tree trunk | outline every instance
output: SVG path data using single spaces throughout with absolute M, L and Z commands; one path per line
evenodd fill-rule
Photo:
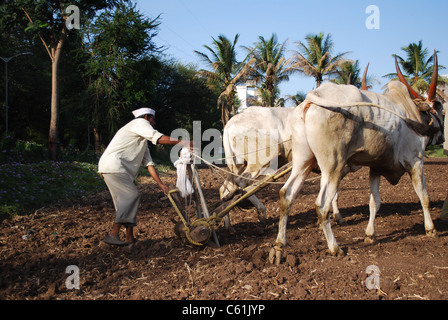
M 320 86 L 323 80 L 322 77 L 322 75 L 320 74 L 316 76 L 316 88 L 320 87 Z
M 101 149 L 101 140 L 100 135 L 96 127 L 93 129 L 94 135 L 94 149 L 96 154 L 100 153 Z
M 49 155 L 51 160 L 56 161 L 58 156 L 59 146 L 58 130 L 59 120 L 59 87 L 58 76 L 59 70 L 60 60 L 62 49 L 64 42 L 67 29 L 63 28 L 62 35 L 57 44 L 56 48 L 51 48 L 52 68 L 52 81 L 51 104 L 51 113 L 49 133 L 48 146 Z
M 229 119 L 229 114 L 226 103 L 224 102 L 222 102 L 221 105 L 221 112 L 222 110 L 221 117 L 222 123 L 224 128 Z
M 232 113 L 229 118 L 229 115 L 227 119 L 227 123 L 231 116 L 232 117 L 236 115 L 235 104 L 233 96 L 233 91 L 229 98 L 229 102 L 231 106 L 231 111 Z
M 59 102 L 58 95 L 59 97 L 58 74 L 58 67 L 59 59 L 54 59 L 52 62 L 52 81 L 51 104 L 51 114 L 49 131 L 48 148 L 49 155 L 51 160 L 55 161 L 57 158 L 59 146 L 58 135 L 59 113 Z

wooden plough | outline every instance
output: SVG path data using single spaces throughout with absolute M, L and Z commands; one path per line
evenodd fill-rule
M 253 184 L 245 188 L 231 199 L 226 201 L 221 200 L 215 203 L 209 208 L 207 204 L 202 190 L 198 172 L 194 163 L 188 165 L 188 173 L 193 182 L 194 191 L 193 195 L 196 203 L 196 217 L 193 221 L 180 209 L 182 207 L 178 189 L 174 189 L 170 190 L 167 196 L 172 204 L 180 219 L 180 222 L 176 224 L 175 231 L 177 235 L 186 237 L 189 242 L 195 245 L 200 246 L 207 244 L 212 236 L 215 244 L 220 247 L 215 228 L 228 213 L 236 206 L 243 201 L 262 189 L 268 184 L 279 179 L 291 171 L 292 167 L 290 163 L 277 170 L 275 173 L 268 176 L 264 179 Z

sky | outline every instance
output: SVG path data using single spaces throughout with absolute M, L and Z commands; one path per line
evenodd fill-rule
M 203 45 L 212 45 L 212 40 L 222 34 L 233 41 L 236 34 L 240 35 L 237 45 L 238 49 L 238 59 L 243 60 L 246 52 L 242 46 L 253 46 L 261 35 L 267 40 L 275 32 L 280 43 L 287 41 L 287 59 L 291 56 L 293 50 L 298 50 L 297 41 L 304 41 L 307 34 L 330 33 L 335 44 L 334 53 L 349 52 L 345 58 L 359 61 L 362 72 L 369 62 L 369 75 L 381 83 L 375 84 L 371 90 L 379 93 L 383 91 L 382 87 L 389 81 L 384 75 L 395 71 L 393 53 L 406 58 L 402 47 L 421 41 L 430 55 L 437 49 L 439 65 L 448 66 L 448 25 L 447 21 L 448 1 L 436 0 L 419 1 L 415 0 L 280 0 L 273 1 L 259 0 L 166 0 L 160 1 L 136 0 L 136 4 L 141 13 L 152 19 L 160 15 L 159 33 L 155 40 L 156 44 L 166 48 L 164 53 L 170 57 L 185 64 L 193 64 L 200 68 L 206 67 L 194 51 L 207 52 Z M 293 75 L 288 82 L 280 84 L 281 95 L 293 95 L 299 92 L 307 93 L 315 87 L 315 79 L 301 75 Z M 448 74 L 448 69 L 438 71 L 441 74 Z

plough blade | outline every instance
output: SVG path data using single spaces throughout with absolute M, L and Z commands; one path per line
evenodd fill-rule
M 207 227 L 203 225 L 198 225 L 200 226 L 195 227 L 191 230 L 187 227 L 181 222 L 178 222 L 175 226 L 175 233 L 180 237 L 181 237 L 185 238 L 191 242 L 189 238 L 191 238 L 193 244 L 203 245 L 204 244 L 210 239 L 211 233 L 210 229 Z

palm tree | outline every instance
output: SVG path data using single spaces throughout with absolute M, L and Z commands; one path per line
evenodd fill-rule
M 417 43 L 411 43 L 407 46 L 401 48 L 406 54 L 407 58 L 406 60 L 397 55 L 392 55 L 397 58 L 403 71 L 405 79 L 413 89 L 421 94 L 423 94 L 427 92 L 430 86 L 433 69 L 433 63 L 434 55 L 431 55 L 428 59 L 428 49 L 423 48 L 422 39 Z M 383 76 L 390 79 L 397 79 L 397 73 L 390 73 Z M 446 79 L 439 77 L 439 82 L 446 82 Z M 444 66 L 438 65 L 439 69 L 444 69 Z
M 345 60 L 341 65 L 337 73 L 337 77 L 329 81 L 339 84 L 350 84 L 355 86 L 366 90 L 372 88 L 373 82 L 381 83 L 376 79 L 372 78 L 373 77 L 367 75 L 367 72 L 369 64 L 367 65 L 363 75 L 361 77 L 361 69 L 359 65 L 359 60 L 352 61 L 354 60 Z M 365 82 L 363 85 L 363 81 Z
M 299 91 L 294 95 L 290 95 L 286 98 L 289 100 L 293 102 L 294 106 L 297 106 L 305 100 L 307 94 L 301 91 Z
M 278 88 L 275 88 L 274 92 L 272 92 L 265 88 L 260 88 L 262 89 L 258 89 L 258 98 L 261 100 L 249 98 L 248 100 L 252 106 L 253 105 L 254 105 L 266 107 L 284 107 L 286 100 L 285 98 L 278 98 L 280 91 Z
M 251 77 L 259 83 L 261 83 L 260 93 L 262 100 L 262 105 L 272 107 L 283 104 L 284 100 L 279 98 L 280 91 L 278 86 L 281 82 L 289 80 L 289 75 L 290 75 L 297 70 L 293 67 L 293 63 L 292 59 L 286 59 L 284 55 L 286 48 L 286 41 L 282 43 L 279 43 L 275 34 L 274 34 L 267 40 L 263 37 L 259 35 L 259 41 L 256 43 L 254 48 L 246 47 L 252 58 L 253 63 L 251 71 Z
M 210 57 L 205 53 L 195 51 L 202 59 L 211 70 L 200 70 L 199 74 L 207 78 L 210 84 L 217 87 L 221 92 L 217 102 L 217 107 L 221 109 L 221 120 L 224 127 L 230 118 L 229 111 L 229 107 L 231 110 L 231 116 L 235 115 L 235 85 L 244 80 L 248 73 L 249 67 L 249 62 L 246 63 L 247 58 L 242 62 L 238 62 L 235 48 L 240 34 L 236 34 L 232 43 L 228 38 L 223 35 L 219 35 L 217 40 L 213 38 L 213 48 L 204 44 L 204 47 L 208 50 Z
M 359 89 L 361 86 L 361 80 L 360 75 L 361 71 L 359 65 L 359 61 L 346 60 L 346 61 L 342 63 L 338 71 L 337 72 L 337 77 L 329 81 L 339 84 L 350 84 L 358 87 Z
M 323 32 L 316 34 L 310 34 L 305 37 L 305 43 L 300 41 L 296 43 L 300 51 L 296 51 L 295 58 L 295 67 L 300 72 L 308 76 L 314 77 L 316 81 L 316 87 L 319 87 L 325 77 L 330 77 L 336 74 L 341 65 L 345 60 L 343 57 L 349 52 L 339 53 L 333 56 L 334 44 L 331 37 L 331 33 L 325 36 Z

